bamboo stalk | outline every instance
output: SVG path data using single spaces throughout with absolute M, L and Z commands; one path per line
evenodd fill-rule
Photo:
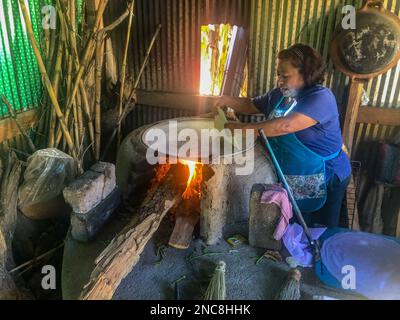
M 68 39 L 72 50 L 72 55 L 75 61 L 77 60 L 79 63 L 79 57 L 76 36 L 76 10 L 75 3 L 74 1 L 70 1 L 70 6 L 68 11 L 66 4 L 68 2 L 64 0 L 63 1 L 57 0 L 57 3 L 60 7 L 60 14 L 63 16 L 59 18 L 63 21 L 65 28 L 65 30 L 68 30 L 67 34 L 69 35 Z
M 95 135 L 94 148 L 95 160 L 98 161 L 100 153 L 101 133 L 101 96 L 102 78 L 102 74 L 104 59 L 104 43 L 103 39 L 96 35 L 95 61 L 94 78 L 94 85 L 95 89 L 94 98 L 91 111 L 94 116 L 94 123 Z M 102 18 L 100 21 L 101 29 L 104 29 L 104 23 Z M 92 70 L 90 70 L 89 74 L 92 74 Z
M 120 87 L 119 98 L 118 115 L 118 119 L 122 116 L 123 108 L 123 103 L 124 93 L 125 83 L 126 71 L 127 57 L 130 39 L 131 34 L 131 30 L 134 12 L 134 6 L 135 2 L 136 1 L 132 0 L 129 10 L 130 14 L 129 15 L 128 26 L 125 45 L 124 52 L 123 61 L 122 63 L 120 76 L 121 80 L 120 83 L 121 83 Z M 118 123 L 118 136 L 117 145 L 118 147 L 121 141 L 121 123 Z
M 72 107 L 73 113 L 73 124 L 75 139 L 75 143 L 77 147 L 78 145 L 78 155 L 79 153 L 79 144 L 80 140 L 79 131 L 79 125 L 78 116 L 76 98 L 74 103 Z
M 78 123 L 79 133 L 80 138 L 82 139 L 84 134 L 84 123 L 83 118 L 82 103 L 82 99 L 80 91 L 80 89 L 77 94 L 76 102 L 77 106 Z
M 34 35 L 32 26 L 30 21 L 29 14 L 25 5 L 24 0 L 19 0 L 20 7 L 23 14 L 24 19 L 28 36 L 32 46 L 35 56 L 37 60 L 40 72 L 46 88 L 49 94 L 52 104 L 60 123 L 61 129 L 65 138 L 71 153 L 75 160 L 77 158 L 77 154 L 65 121 L 64 117 L 57 99 L 56 99 L 54 91 L 41 56 Z
M 77 91 L 84 72 L 86 70 L 89 63 L 93 55 L 95 50 L 95 46 L 96 38 L 98 34 L 98 27 L 102 17 L 103 13 L 108 2 L 108 0 L 101 0 L 97 11 L 96 20 L 92 32 L 92 36 L 89 40 L 84 52 L 82 61 L 77 72 L 74 83 L 72 87 L 72 91 L 68 97 L 68 100 L 66 110 L 66 114 L 65 118 L 68 120 L 70 112 L 71 107 L 74 102 Z M 60 140 L 61 134 L 58 130 L 56 137 L 56 145 Z
M 108 2 L 108 0 L 101 0 L 99 4 L 98 10 L 97 12 L 96 21 L 93 27 L 92 33 L 93 37 L 89 41 L 86 47 L 81 64 L 76 76 L 72 91 L 70 98 L 69 96 L 70 102 L 68 103 L 69 107 L 70 105 L 75 98 L 78 89 L 79 83 L 82 78 L 84 72 L 87 68 L 89 62 L 94 53 L 95 48 L 96 36 L 98 33 L 98 29 L 103 13 Z
M 63 28 L 61 28 L 58 48 L 55 66 L 54 71 L 54 75 L 53 79 L 52 84 L 54 88 L 55 94 L 56 99 L 58 100 L 58 95 L 61 73 L 62 61 L 63 57 L 64 45 L 64 33 Z M 56 117 L 55 113 L 53 109 L 51 109 L 50 112 L 51 114 L 49 130 L 49 141 L 48 143 L 49 147 L 54 147 L 55 137 Z
M 78 118 L 79 120 L 79 115 L 83 112 L 86 118 L 88 123 L 88 127 L 90 142 L 92 144 L 92 148 L 94 148 L 94 128 L 92 116 L 91 116 L 89 103 L 85 87 L 83 80 L 81 78 L 79 85 L 80 100 L 81 102 L 80 104 L 83 110 L 78 109 Z M 69 20 L 68 14 L 63 14 L 62 10 L 67 13 L 65 1 L 61 2 L 59 0 L 57 1 L 60 5 L 59 15 L 61 21 L 65 21 L 65 29 L 72 29 L 72 23 L 76 24 L 75 23 L 75 18 Z M 69 38 L 74 53 L 72 59 L 74 62 L 76 72 L 78 72 L 80 65 L 76 40 L 72 40 Z M 72 62 L 68 73 L 67 86 L 67 96 L 70 96 L 71 92 L 72 80 Z M 61 132 L 57 132 L 56 142 L 57 146 L 59 144 L 61 137 Z M 69 111 L 66 105 L 66 118 L 69 118 Z M 79 130 L 82 132 L 84 127 L 82 123 Z M 81 123 L 81 121 L 77 121 Z
M 44 39 L 43 37 L 44 51 L 45 56 L 48 60 L 50 53 L 50 29 L 44 29 Z
M 162 25 L 160 24 L 157 29 L 151 41 L 144 60 L 142 65 L 138 76 L 135 82 L 134 86 L 130 95 L 127 101 L 127 105 L 128 104 L 135 94 L 138 85 L 147 63 L 149 57 L 153 46 L 154 46 L 155 41 L 161 29 Z M 112 143 L 113 142 L 118 130 L 118 126 L 123 122 L 128 114 L 131 110 L 130 108 L 125 107 L 123 110 L 121 117 L 118 119 L 117 124 L 110 137 L 104 149 L 102 154 L 101 159 L 104 159 L 105 156 Z
M 19 270 L 36 262 L 51 254 L 60 248 L 64 246 L 64 242 L 62 243 L 56 247 L 26 262 L 16 267 L 9 271 L 9 273 L 13 273 Z
M 7 98 L 3 95 L 1 95 L 1 98 L 8 110 L 10 116 L 14 121 L 16 125 L 20 132 L 23 136 L 27 142 L 33 154 L 36 150 L 36 148 L 30 137 L 28 136 L 23 128 L 19 122 L 13 108 Z
M 71 93 L 72 81 L 72 75 L 73 77 L 72 70 L 73 66 L 72 55 L 68 53 L 68 49 L 67 51 L 67 64 L 66 85 L 66 95 L 68 98 Z M 55 148 L 56 146 L 57 148 L 60 143 L 62 137 L 62 133 L 61 128 L 59 125 L 57 132 L 55 142 Z M 67 106 L 64 107 L 65 116 L 65 120 L 67 125 L 69 124 L 69 116 L 70 110 L 67 109 Z
M 45 145 L 47 141 L 46 140 L 46 133 L 49 133 L 45 130 L 49 129 L 47 125 L 49 122 L 49 118 L 51 118 L 51 107 L 48 105 L 51 103 L 48 95 L 44 95 L 42 101 L 41 116 L 39 121 L 38 130 L 40 133 L 39 145 Z M 44 30 L 48 32 L 44 39 L 46 48 L 45 55 L 45 62 L 46 70 L 51 70 L 53 59 L 54 50 L 55 42 L 55 34 L 50 32 L 49 30 Z
M 104 58 L 104 41 L 97 41 L 96 49 L 95 62 L 96 65 L 95 70 L 95 106 L 94 110 L 95 128 L 95 142 L 94 146 L 95 156 L 96 161 L 98 161 L 100 157 L 101 137 L 101 91 L 102 73 Z
M 76 15 L 75 1 L 69 1 L 69 10 L 66 16 L 66 22 L 70 21 L 70 31 L 69 33 L 72 50 L 72 60 L 79 62 L 76 38 L 76 20 L 75 13 Z M 73 108 L 73 118 L 75 138 L 76 144 L 78 147 L 78 153 L 79 155 L 81 137 L 80 132 L 82 125 L 78 117 L 80 104 L 78 104 L 78 92 L 77 92 L 74 103 Z
M 89 137 L 93 152 L 94 153 L 95 130 L 94 127 L 93 120 L 92 116 L 90 112 L 90 107 L 85 87 L 83 81 L 81 81 L 80 86 L 80 90 L 82 102 L 82 105 L 85 117 L 86 117 L 88 125 Z

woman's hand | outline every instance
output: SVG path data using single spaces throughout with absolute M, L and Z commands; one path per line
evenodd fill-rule
M 220 108 L 227 106 L 225 107 L 230 107 L 230 101 L 229 97 L 225 96 L 219 96 L 221 97 L 217 98 L 213 106 L 212 110 L 214 114 L 216 114 L 218 113 L 217 109 Z
M 255 106 L 250 98 L 240 98 L 236 97 L 228 96 L 225 95 L 220 97 L 215 100 L 213 107 L 213 111 L 216 112 L 218 107 L 228 107 L 232 109 L 237 112 L 247 114 L 257 114 L 260 112 Z

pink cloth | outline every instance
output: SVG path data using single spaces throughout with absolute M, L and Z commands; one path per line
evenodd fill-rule
M 281 211 L 281 217 L 277 227 L 273 235 L 275 240 L 280 240 L 283 236 L 289 224 L 289 220 L 291 219 L 293 215 L 292 210 L 292 206 L 288 197 L 287 191 L 279 184 L 275 184 L 273 185 L 265 185 L 265 190 L 261 197 L 261 203 L 273 203 L 280 207 Z

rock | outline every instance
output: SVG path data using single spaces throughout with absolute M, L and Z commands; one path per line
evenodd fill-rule
M 255 184 L 252 189 L 250 199 L 250 207 L 249 230 L 249 244 L 254 247 L 258 247 L 266 249 L 277 250 L 281 250 L 281 242 L 274 239 L 273 235 L 281 217 L 281 212 L 279 207 L 274 204 L 265 204 L 260 202 L 262 194 L 264 190 L 264 184 Z
M 46 219 L 57 218 L 62 216 L 69 215 L 71 211 L 71 207 L 66 203 L 61 193 L 59 195 L 54 198 L 48 200 L 44 202 L 41 202 L 30 205 L 24 207 L 20 207 L 20 211 L 28 218 L 35 220 L 41 220 Z

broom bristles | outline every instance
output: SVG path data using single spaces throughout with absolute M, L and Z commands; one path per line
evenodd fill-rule
M 205 300 L 225 300 L 226 296 L 225 278 L 226 264 L 224 261 L 220 261 L 217 266 L 214 272 L 204 297 Z
M 299 270 L 297 269 L 292 269 L 289 273 L 285 280 L 285 281 L 278 292 L 275 298 L 275 300 L 299 300 L 301 296 L 300 287 L 301 274 Z

